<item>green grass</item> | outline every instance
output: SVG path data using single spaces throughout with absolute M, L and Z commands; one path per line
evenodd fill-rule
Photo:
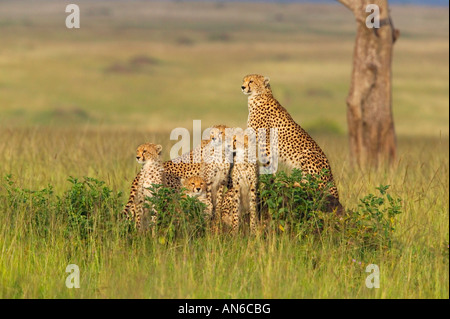
M 342 7 L 286 4 L 120 3 L 95 3 L 80 1 L 82 24 L 81 30 L 66 30 L 64 4 L 50 1 L 29 2 L 1 1 L 0 11 L 0 178 L 10 173 L 17 187 L 38 190 L 53 186 L 54 197 L 62 197 L 69 187 L 68 178 L 88 176 L 102 181 L 115 193 L 122 192 L 121 204 L 125 204 L 130 184 L 139 168 L 134 159 L 135 147 L 146 141 L 163 144 L 163 158 L 168 160 L 170 147 L 169 132 L 176 127 L 192 128 L 192 119 L 201 119 L 203 128 L 213 124 L 244 126 L 247 118 L 246 99 L 239 90 L 244 74 L 256 72 L 270 76 L 275 95 L 299 123 L 312 134 L 329 158 L 343 205 L 354 210 L 363 196 L 375 192 L 378 185 L 390 185 L 389 194 L 403 199 L 403 213 L 399 215 L 392 249 L 361 253 L 352 246 L 341 243 L 331 236 L 298 239 L 281 235 L 258 238 L 207 237 L 162 244 L 149 237 L 134 236 L 131 241 L 120 236 L 119 222 L 107 237 L 93 236 L 84 241 L 66 238 L 60 215 L 52 219 L 49 236 L 40 237 L 33 233 L 28 208 L 13 209 L 6 201 L 6 188 L 0 183 L 0 298 L 408 298 L 449 298 L 449 215 L 448 10 L 408 7 L 392 7 L 392 17 L 402 34 L 394 49 L 393 80 L 393 106 L 398 139 L 398 163 L 394 169 L 361 171 L 350 166 L 346 133 L 346 97 L 349 87 L 355 26 L 352 14 Z M 365 288 L 365 264 L 378 264 L 381 272 L 381 289 Z M 81 289 L 65 288 L 66 265 L 76 263 L 81 270 Z
M 449 240 L 448 209 L 448 139 L 404 138 L 399 140 L 399 164 L 395 171 L 359 171 L 349 167 L 345 137 L 316 136 L 332 161 L 334 172 L 344 206 L 354 210 L 363 196 L 374 192 L 377 185 L 391 185 L 390 195 L 404 199 L 403 213 L 399 215 L 393 246 L 390 250 L 376 250 L 362 254 L 354 247 L 335 240 L 330 235 L 318 239 L 313 236 L 300 240 L 280 235 L 264 239 L 216 237 L 179 240 L 173 243 L 163 245 L 149 237 L 137 237 L 131 242 L 119 236 L 119 224 L 113 227 L 112 234 L 105 238 L 94 235 L 85 242 L 67 239 L 64 235 L 64 224 L 54 220 L 49 237 L 41 238 L 30 232 L 29 215 L 32 210 L 10 208 L 2 198 L 0 205 L 2 211 L 0 223 L 0 277 L 2 284 L 1 296 L 19 298 L 49 298 L 58 297 L 95 298 L 108 297 L 127 298 L 395 298 L 448 298 L 448 244 Z M 162 143 L 164 147 L 163 157 L 167 158 L 170 145 L 166 134 L 157 135 L 143 131 L 98 130 L 41 128 L 41 129 L 1 130 L 0 175 L 12 173 L 16 186 L 38 190 L 52 184 L 55 196 L 62 196 L 69 187 L 68 176 L 92 176 L 103 181 L 115 192 L 127 192 L 138 167 L 133 158 L 135 144 L 148 140 Z M 379 264 L 381 271 L 381 288 L 376 290 L 365 289 L 365 264 Z M 81 272 L 81 288 L 75 291 L 65 288 L 65 267 L 71 263 L 78 264 Z M 9 227 L 12 216 L 16 218 L 15 228 Z M 4 196 L 6 192 L 4 188 L 0 192 Z M 353 263 L 353 259 L 364 264 Z

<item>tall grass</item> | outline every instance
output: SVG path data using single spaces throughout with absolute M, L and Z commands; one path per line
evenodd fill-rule
M 57 297 L 80 298 L 332 298 L 448 298 L 448 140 L 400 139 L 400 161 L 395 171 L 363 172 L 351 168 L 340 145 L 345 145 L 345 139 L 331 136 L 316 137 L 331 158 L 343 205 L 355 211 L 363 196 L 375 192 L 377 184 L 390 185 L 389 194 L 403 199 L 403 213 L 398 216 L 392 248 L 366 250 L 363 254 L 337 234 L 333 235 L 294 237 L 281 233 L 262 238 L 215 236 L 180 238 L 174 241 L 162 242 L 147 236 L 126 235 L 118 217 L 127 197 L 118 194 L 126 193 L 138 167 L 133 161 L 133 149 L 142 141 L 165 141 L 164 157 L 168 155 L 169 145 L 164 136 L 131 131 L 100 131 L 92 132 L 67 129 L 36 129 L 26 130 L 2 131 L 0 159 L 0 175 L 12 174 L 13 187 L 41 191 L 33 193 L 35 201 L 10 202 L 4 180 L 0 195 L 0 297 L 23 298 L 52 298 Z M 101 214 L 92 219 L 91 231 L 84 237 L 67 235 L 68 220 L 67 211 L 71 206 L 64 200 L 75 181 L 68 181 L 70 174 L 81 182 L 84 175 L 90 175 L 107 182 L 99 187 L 111 188 L 113 200 Z M 47 217 L 48 228 L 44 233 L 38 232 L 37 205 L 49 205 L 58 199 L 65 203 L 64 208 Z M 378 290 L 365 287 L 365 266 L 372 263 L 380 266 L 381 286 Z M 76 264 L 80 267 L 81 289 L 68 289 L 65 285 L 67 264 Z M 108 232 L 104 233 L 105 221 L 110 222 Z

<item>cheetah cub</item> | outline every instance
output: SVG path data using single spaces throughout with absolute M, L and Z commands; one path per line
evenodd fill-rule
M 203 157 L 200 169 L 200 174 L 206 183 L 206 195 L 213 205 L 213 213 L 215 212 L 217 203 L 221 201 L 224 188 L 228 183 L 232 159 L 232 144 L 225 140 L 225 132 L 226 128 L 224 125 L 223 128 L 216 128 L 211 130 L 211 136 L 210 141 L 204 148 L 202 154 Z
M 186 189 L 185 195 L 191 197 L 195 197 L 202 203 L 206 205 L 205 211 L 204 211 L 208 220 L 212 219 L 212 203 L 207 199 L 206 194 L 206 183 L 202 177 L 198 176 L 194 176 L 187 179 L 181 179 L 182 187 Z
M 250 217 L 250 233 L 255 234 L 257 230 L 258 219 L 257 204 L 257 195 L 259 179 L 259 168 L 255 157 L 250 155 L 248 140 L 247 136 L 237 135 L 233 139 L 233 163 L 231 170 L 229 188 L 226 192 L 223 199 L 219 204 L 218 209 L 218 219 L 232 231 L 233 235 L 237 233 L 239 229 L 241 221 L 245 217 L 244 213 L 248 213 Z
M 129 219 L 134 219 L 136 228 L 140 230 L 146 230 L 150 222 L 149 209 L 143 206 L 146 202 L 145 198 L 153 196 L 148 188 L 155 184 L 164 184 L 164 170 L 161 159 L 162 146 L 150 143 L 146 143 L 138 146 L 136 153 L 136 159 L 138 163 L 143 164 L 142 168 L 133 181 L 131 188 L 129 199 L 123 211 Z

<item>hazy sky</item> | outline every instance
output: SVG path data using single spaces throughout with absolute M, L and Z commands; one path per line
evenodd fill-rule
M 219 2 L 217 1 L 230 2 L 250 2 L 248 1 L 255 2 L 298 2 L 321 3 L 335 3 L 337 0 L 243 0 L 188 0 L 181 0 L 184 1 L 212 1 Z M 413 4 L 426 5 L 430 5 L 449 6 L 449 0 L 389 0 L 389 4 Z

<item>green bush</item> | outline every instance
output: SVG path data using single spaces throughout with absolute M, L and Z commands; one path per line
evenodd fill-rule
M 343 243 L 362 249 L 380 249 L 392 247 L 395 229 L 396 216 L 402 212 L 401 199 L 392 197 L 387 191 L 389 186 L 377 186 L 378 194 L 369 194 L 362 198 L 355 209 L 346 208 L 346 213 L 342 218 L 326 211 L 326 195 L 330 185 L 323 185 L 320 176 L 302 175 L 302 171 L 294 169 L 290 175 L 281 171 L 276 174 L 261 175 L 259 193 L 259 209 L 266 234 L 297 236 L 300 240 L 310 236 L 322 236 L 329 235 Z M 107 187 L 104 182 L 86 176 L 82 181 L 71 176 L 68 180 L 70 187 L 60 196 L 56 196 L 51 185 L 44 189 L 36 191 L 15 187 L 10 174 L 4 178 L 3 186 L 6 191 L 2 198 L 9 208 L 9 221 L 12 228 L 22 224 L 26 231 L 42 236 L 48 236 L 55 224 L 62 225 L 66 238 L 83 240 L 111 235 L 134 237 L 136 233 L 133 222 L 122 216 L 123 202 L 121 192 L 116 192 Z M 196 198 L 184 196 L 182 191 L 178 192 L 164 186 L 156 184 L 149 188 L 153 196 L 147 198 L 146 205 L 151 215 L 156 216 L 156 223 L 150 227 L 149 232 L 162 243 L 173 241 L 179 238 L 192 238 L 204 236 L 210 226 L 204 215 L 205 205 Z M 17 220 L 19 215 L 25 222 Z M 15 214 L 21 210 L 24 214 Z
M 107 187 L 103 181 L 99 181 L 93 178 L 85 177 L 83 181 L 80 181 L 76 178 L 70 176 L 68 180 L 71 184 L 71 186 L 58 201 L 57 205 L 59 213 L 67 217 L 66 234 L 68 237 L 77 236 L 84 239 L 93 234 L 96 229 L 102 232 L 112 230 L 119 214 L 122 209 L 121 197 L 122 193 L 116 193 Z
M 183 195 L 183 190 L 179 192 L 161 185 L 153 184 L 149 189 L 153 196 L 146 198 L 148 202 L 144 205 L 150 209 L 150 214 L 156 217 L 156 224 L 153 231 L 157 236 L 161 242 L 171 241 L 178 237 L 189 237 L 204 236 L 206 229 L 206 221 L 204 217 L 204 211 L 207 206 L 194 197 L 188 197 Z
M 55 203 L 55 199 L 52 186 L 50 185 L 46 188 L 37 191 L 15 187 L 12 179 L 12 175 L 5 175 L 3 185 L 7 192 L 6 201 L 7 206 L 11 212 L 24 211 L 27 213 L 21 215 L 24 219 L 24 223 L 29 226 L 28 230 L 32 230 L 39 235 L 44 236 L 48 234 L 52 218 L 54 217 Z M 10 227 L 15 227 L 19 215 L 14 213 L 10 215 Z
M 72 176 L 68 180 L 71 185 L 69 189 L 63 193 L 61 197 L 55 196 L 51 185 L 44 189 L 37 191 L 15 187 L 10 175 L 6 175 L 3 185 L 7 192 L 6 200 L 10 214 L 11 227 L 15 227 L 16 218 L 21 215 L 24 221 L 25 230 L 41 236 L 47 236 L 53 223 L 64 225 L 65 229 L 65 235 L 69 238 L 75 238 L 85 239 L 92 235 L 98 236 L 106 232 L 111 232 L 115 226 L 122 208 L 121 192 L 116 193 L 107 187 L 104 182 L 86 176 L 82 182 Z M 23 214 L 16 214 L 22 210 Z
M 266 232 L 285 233 L 301 238 L 316 234 L 329 234 L 337 232 L 346 244 L 354 245 L 362 249 L 391 248 L 396 221 L 395 217 L 402 212 L 401 199 L 392 197 L 387 191 L 389 187 L 381 185 L 376 188 L 380 194 L 369 194 L 361 199 L 356 209 L 346 208 L 346 213 L 342 218 L 326 211 L 326 194 L 331 184 L 321 187 L 321 176 L 302 175 L 302 171 L 294 169 L 291 176 L 282 171 L 274 175 L 262 175 L 260 187 L 261 212 L 266 228 Z M 321 174 L 328 174 L 324 170 Z
M 314 176 L 310 175 L 303 176 L 300 170 L 294 169 L 290 175 L 282 171 L 274 175 L 269 174 L 261 175 L 260 182 L 260 187 L 261 213 L 264 221 L 267 227 L 268 231 L 293 233 L 300 236 L 303 232 L 310 233 L 316 232 L 322 225 L 321 220 L 317 218 L 321 213 L 326 211 L 326 194 L 331 185 L 322 185 L 321 175 Z M 328 174 L 325 169 L 322 174 Z
M 357 209 L 353 211 L 349 211 L 346 217 L 345 233 L 349 243 L 354 244 L 360 247 L 369 248 L 390 248 L 392 245 L 393 235 L 395 230 L 396 216 L 402 212 L 401 199 L 393 197 L 387 193 L 389 186 L 380 185 L 377 189 L 380 195 L 370 194 L 361 199 Z

